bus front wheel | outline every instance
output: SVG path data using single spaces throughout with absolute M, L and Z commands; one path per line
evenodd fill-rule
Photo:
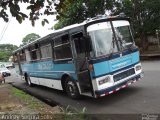
M 70 79 L 70 77 L 67 77 L 66 79 L 65 86 L 67 95 L 73 99 L 78 99 L 80 96 L 78 88 L 76 82 Z

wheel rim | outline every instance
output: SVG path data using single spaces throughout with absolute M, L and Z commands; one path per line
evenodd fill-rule
M 76 87 L 74 83 L 72 81 L 68 81 L 67 85 L 68 91 L 71 96 L 74 96 L 76 91 Z
M 30 78 L 28 76 L 28 80 L 26 81 L 28 81 L 28 85 L 31 85 Z

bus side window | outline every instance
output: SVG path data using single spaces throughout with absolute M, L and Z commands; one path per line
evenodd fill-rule
M 42 59 L 47 58 L 51 58 L 52 56 L 52 51 L 51 44 L 46 44 L 48 45 L 44 45 L 40 47 L 42 58 Z
M 54 58 L 57 59 L 61 59 L 72 58 L 72 54 L 69 40 L 69 35 L 67 34 L 61 37 L 62 38 L 56 39 L 54 41 Z
M 26 62 L 27 60 L 28 62 L 31 61 L 31 57 L 30 53 L 28 49 L 25 49 L 26 58 Z
M 20 60 L 21 62 L 26 61 L 26 58 L 24 50 L 22 50 L 22 52 L 21 50 L 19 54 L 20 56 Z
M 36 49 L 35 49 L 31 51 L 31 60 L 36 60 L 37 58 Z
M 36 44 L 30 48 L 30 52 L 31 60 L 39 60 L 40 58 L 40 52 L 38 48 L 39 47 L 38 44 Z

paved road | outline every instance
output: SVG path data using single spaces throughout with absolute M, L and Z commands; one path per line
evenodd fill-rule
M 98 99 L 91 98 L 87 97 L 84 97 L 80 100 L 73 100 L 67 97 L 63 92 L 51 89 L 45 87 L 37 86 L 30 88 L 23 82 L 21 81 L 14 75 L 5 79 L 9 81 L 15 82 L 12 84 L 14 85 L 21 88 L 22 89 L 24 89 L 30 93 L 36 95 L 36 96 L 40 96 L 48 100 L 49 101 L 55 101 L 59 104 L 66 106 L 69 105 L 74 107 L 79 110 L 83 109 L 83 107 L 86 107 L 87 111 L 85 112 L 93 114 L 100 114 L 98 113 L 105 114 L 129 114 L 127 113 L 132 114 L 153 113 L 160 113 L 160 61 L 145 61 L 147 62 L 142 62 L 143 69 L 145 73 L 145 77 L 140 81 L 126 88 L 108 96 Z

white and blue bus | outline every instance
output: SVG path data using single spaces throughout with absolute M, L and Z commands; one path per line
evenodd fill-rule
M 111 94 L 139 80 L 143 77 L 143 74 L 139 57 L 139 51 L 134 41 L 130 25 L 129 18 L 121 16 L 121 15 L 109 17 L 109 16 L 102 15 L 94 18 L 88 19 L 82 23 L 73 25 L 57 30 L 50 34 L 42 38 L 36 40 L 14 51 L 15 65 L 18 65 L 19 73 L 29 86 L 36 84 L 60 90 L 64 90 L 71 98 L 77 98 L 81 95 L 84 95 L 96 98 Z

